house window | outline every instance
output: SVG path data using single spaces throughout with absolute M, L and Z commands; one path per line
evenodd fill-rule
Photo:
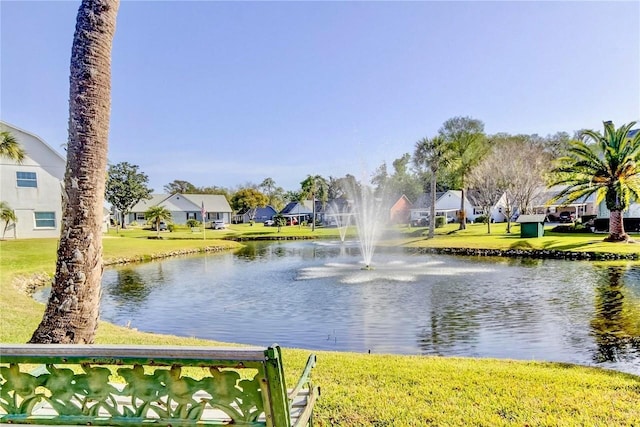
M 187 220 L 192 219 L 196 220 L 196 213 L 194 212 L 187 212 Z
M 35 172 L 20 172 L 16 172 L 17 182 L 17 187 L 28 187 L 37 188 L 37 178 Z
M 55 219 L 55 212 L 34 212 L 35 224 L 35 228 L 55 228 L 56 224 Z
M 141 221 L 145 220 L 145 218 L 144 213 L 136 213 L 136 221 Z

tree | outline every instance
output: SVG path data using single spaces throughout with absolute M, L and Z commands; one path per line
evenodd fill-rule
M 425 137 L 416 143 L 414 154 L 414 163 L 419 167 L 425 166 L 430 172 L 430 216 L 428 237 L 433 238 L 435 234 L 435 210 L 438 173 L 440 169 L 441 165 L 448 165 L 448 152 L 445 139 L 441 136 L 436 136 L 430 139 Z
M 280 232 L 282 227 L 286 225 L 286 218 L 281 214 L 277 214 L 273 216 L 273 220 L 278 229 L 278 232 Z
M 184 194 L 192 194 L 197 192 L 196 187 L 188 181 L 180 180 L 175 180 L 170 183 L 164 186 L 164 191 L 170 194 L 175 194 L 179 193 Z
M 507 233 L 511 233 L 511 220 L 517 208 L 521 214 L 528 214 L 533 212 L 534 202 L 538 201 L 542 195 L 545 187 L 545 177 L 550 168 L 553 157 L 553 153 L 543 148 L 546 143 L 536 135 L 513 135 L 502 133 L 491 136 L 492 147 L 487 157 L 492 157 L 493 171 L 487 170 L 498 178 L 499 188 L 503 191 L 502 208 L 507 221 Z
M 157 233 L 157 237 L 160 238 L 160 222 L 165 221 L 171 220 L 172 216 L 170 211 L 164 207 L 158 206 L 151 206 L 151 207 L 145 211 L 144 216 L 147 221 L 151 221 L 155 228 Z
M 4 222 L 5 224 L 3 231 L 2 238 L 4 240 L 6 232 L 8 228 L 11 223 L 17 223 L 17 217 L 14 210 L 10 207 L 8 203 L 0 200 L 0 220 Z
M 237 212 L 246 210 L 249 215 L 250 221 L 253 221 L 255 216 L 255 212 L 257 208 L 266 206 L 268 199 L 266 195 L 253 188 L 245 188 L 237 191 L 231 198 L 231 207 Z
M 491 235 L 491 208 L 496 205 L 505 191 L 505 182 L 500 172 L 503 163 L 505 163 L 497 149 L 492 151 L 483 161 L 473 168 L 469 174 L 469 183 L 475 190 L 475 201 L 477 205 L 481 207 L 487 220 L 487 233 Z
M 64 181 L 61 237 L 58 245 L 56 270 L 50 296 L 41 322 L 30 339 L 30 343 L 93 343 L 98 323 L 102 269 L 102 225 L 105 188 L 110 110 L 111 52 L 119 0 L 83 0 L 78 11 L 71 55 L 70 78 L 69 133 L 67 155 L 67 165 Z
M 272 206 L 276 211 L 281 210 L 284 206 L 284 199 L 285 193 L 283 187 L 276 186 L 275 181 L 271 178 L 265 178 L 262 183 L 257 188 L 262 191 L 268 198 L 268 205 Z
M 325 178 L 319 175 L 313 176 L 309 175 L 305 180 L 301 182 L 301 196 L 312 200 L 312 231 L 315 231 L 316 215 L 316 197 L 322 202 L 323 208 L 328 199 L 328 184 Z
M 0 131 L 0 158 L 5 158 L 16 161 L 18 163 L 22 163 L 24 159 L 26 154 L 24 150 L 16 139 L 13 134 L 8 131 Z
M 400 158 L 396 159 L 392 162 L 393 168 L 393 174 L 388 178 L 386 186 L 381 193 L 380 188 L 376 193 L 378 196 L 391 197 L 396 199 L 403 195 L 415 201 L 424 190 L 423 185 L 417 175 L 409 170 L 409 165 L 411 162 L 411 155 L 405 152 Z
M 624 231 L 623 213 L 629 206 L 632 200 L 640 200 L 640 132 L 636 131 L 632 137 L 630 131 L 637 122 L 632 122 L 615 129 L 614 124 L 608 120 L 604 125 L 604 134 L 590 130 L 583 131 L 582 140 L 572 141 L 567 156 L 560 159 L 557 165 L 553 168 L 549 186 L 564 185 L 568 186 L 550 201 L 565 199 L 569 202 L 585 199 L 595 193 L 598 204 L 604 200 L 610 213 L 609 226 L 609 234 L 604 240 L 613 242 L 628 241 L 628 236 Z M 594 145 L 587 145 L 590 141 Z
M 454 182 L 461 191 L 461 204 L 459 217 L 461 230 L 466 228 L 466 214 L 464 209 L 464 205 L 467 182 L 466 181 L 468 175 L 475 165 L 479 162 L 486 152 L 486 140 L 484 132 L 484 125 L 482 121 L 468 117 L 454 117 L 444 122 L 443 126 L 439 130 L 439 135 L 447 141 L 448 150 L 451 156 L 450 169 L 451 175 Z
M 105 199 L 115 207 L 120 213 L 122 227 L 126 229 L 125 217 L 136 204 L 142 200 L 150 198 L 152 190 L 147 187 L 148 181 L 147 175 L 138 171 L 139 166 L 130 164 L 127 162 L 122 162 L 115 165 L 109 165 L 106 184 Z
M 332 200 L 342 198 L 348 198 L 350 193 L 351 189 L 358 187 L 359 184 L 354 176 L 350 174 L 347 174 L 343 177 L 339 178 L 335 178 L 330 176 L 328 181 L 327 194 L 328 200 Z

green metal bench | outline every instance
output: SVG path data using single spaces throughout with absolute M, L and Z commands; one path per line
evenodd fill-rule
M 321 391 L 311 383 L 310 375 L 316 361 L 315 355 L 311 354 L 303 373 L 295 388 L 288 391 L 286 387 L 280 346 L 275 345 L 267 348 L 169 347 L 140 346 L 0 344 L 0 424 L 31 425 L 160 426 L 220 425 L 257 426 L 312 426 L 313 407 Z

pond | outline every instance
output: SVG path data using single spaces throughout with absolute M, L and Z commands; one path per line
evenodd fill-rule
M 592 365 L 640 374 L 640 266 L 606 267 L 590 262 L 459 257 L 432 255 L 410 255 L 399 249 L 376 251 L 371 272 L 361 268 L 359 248 L 351 243 L 301 241 L 292 243 L 249 243 L 245 249 L 235 254 L 200 255 L 105 269 L 101 315 L 104 320 L 144 331 L 259 345 L 279 344 L 287 347 L 360 352 L 482 357 L 554 361 Z

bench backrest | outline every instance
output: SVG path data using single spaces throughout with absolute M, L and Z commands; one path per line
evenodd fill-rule
M 150 422 L 160 425 L 202 424 L 215 425 L 231 423 L 241 425 L 290 426 L 290 414 L 280 348 L 276 345 L 268 348 L 168 347 L 89 345 L 44 345 L 30 344 L 20 345 L 0 344 L 0 423 L 11 423 L 121 425 L 139 425 Z

